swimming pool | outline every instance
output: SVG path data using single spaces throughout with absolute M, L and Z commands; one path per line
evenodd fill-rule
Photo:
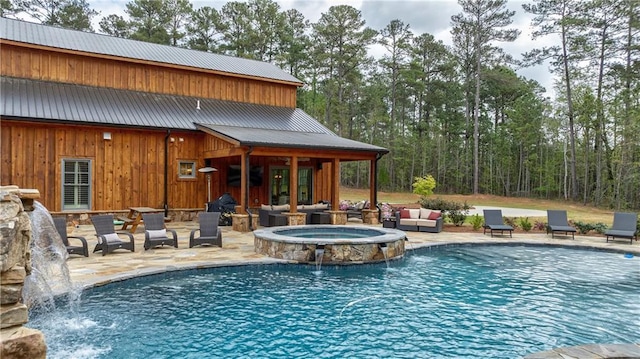
M 625 258 L 624 254 L 551 247 L 507 246 L 448 246 L 419 251 L 389 265 L 325 266 L 320 273 L 312 266 L 274 265 L 223 268 L 170 273 L 125 281 L 86 291 L 75 313 L 63 307 L 58 312 L 33 315 L 28 326 L 43 330 L 47 339 L 49 358 L 75 357 L 120 358 L 140 357 L 159 358 L 187 357 L 275 358 L 292 357 L 347 358 L 393 357 L 398 358 L 513 358 L 552 348 L 590 343 L 627 343 L 640 341 L 640 262 L 638 258 Z

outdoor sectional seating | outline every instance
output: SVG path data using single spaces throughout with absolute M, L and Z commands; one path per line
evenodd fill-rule
M 262 205 L 259 211 L 259 222 L 260 226 L 267 227 L 269 226 L 269 214 L 281 214 L 284 212 L 290 212 L 290 207 L 287 203 L 286 205 Z M 306 220 L 306 224 L 311 224 L 311 213 L 318 212 L 323 212 L 329 209 L 329 204 L 317 203 L 319 204 L 307 205 L 297 205 L 297 212 L 303 213 L 307 213 Z
M 443 223 L 443 217 L 441 211 L 436 211 L 429 209 L 422 208 L 418 209 L 401 209 L 396 212 L 396 228 L 405 231 L 418 231 L 423 232 L 438 233 L 442 231 Z

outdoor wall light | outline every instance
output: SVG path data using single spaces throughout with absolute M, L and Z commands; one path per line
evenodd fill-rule
M 106 140 L 110 140 L 112 139 L 111 134 L 110 132 L 103 132 L 103 139 Z

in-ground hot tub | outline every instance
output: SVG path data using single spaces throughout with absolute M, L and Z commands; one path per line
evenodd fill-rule
M 304 225 L 306 226 L 275 227 L 260 229 L 254 231 L 255 252 L 276 258 L 296 261 L 302 263 L 345 264 L 355 264 L 376 262 L 399 258 L 404 255 L 406 233 L 395 229 L 337 225 Z

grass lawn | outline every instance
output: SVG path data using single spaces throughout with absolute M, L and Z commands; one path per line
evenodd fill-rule
M 563 209 L 567 210 L 569 220 L 590 223 L 596 223 L 600 222 L 610 226 L 612 225 L 614 211 L 589 206 L 585 206 L 581 204 L 562 200 L 550 200 L 515 197 L 505 197 L 489 195 L 449 195 L 435 194 L 431 196 L 462 203 L 466 202 L 470 205 L 518 208 L 524 208 L 540 210 L 555 209 Z M 414 203 L 418 201 L 420 196 L 412 193 L 394 192 L 378 192 L 378 201 L 392 203 Z M 357 189 L 341 187 L 340 192 L 340 196 L 341 200 L 345 200 L 358 201 L 369 198 L 369 189 Z M 546 222 L 546 217 L 542 218 L 529 218 L 533 221 L 538 220 Z

